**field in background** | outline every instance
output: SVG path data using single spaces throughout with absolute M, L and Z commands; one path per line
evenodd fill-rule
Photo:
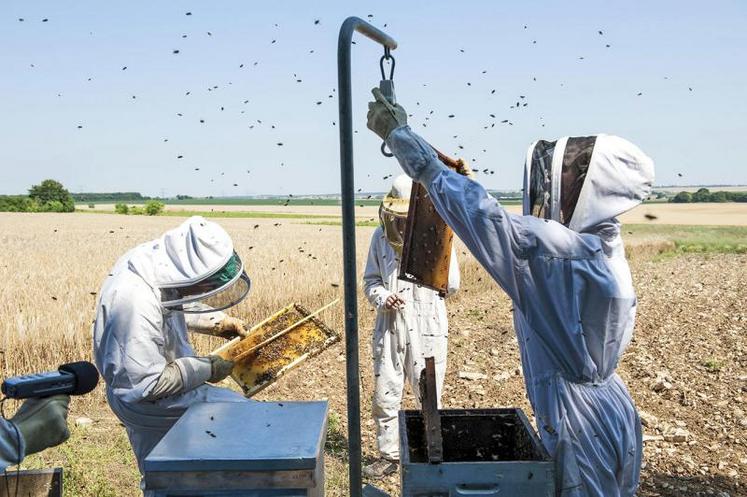
M 648 385 L 666 367 L 683 393 L 690 382 L 708 395 L 709 400 L 696 400 L 704 407 L 729 400 L 723 409 L 744 401 L 739 378 L 745 367 L 738 359 L 743 353 L 746 317 L 733 309 L 746 299 L 747 258 L 739 254 L 747 244 L 747 211 L 730 211 L 736 204 L 696 205 L 702 212 L 686 210 L 694 205 L 645 204 L 622 219 L 638 219 L 646 213 L 657 215 L 655 222 L 641 221 L 623 227 L 641 303 L 634 351 L 627 354 L 621 370 L 640 406 L 662 418 L 677 416 L 699 438 L 696 445 L 676 445 L 658 441 L 647 446 L 647 485 L 641 495 L 680 495 L 674 476 L 691 475 L 718 489 L 733 492 L 740 480 L 732 472 L 747 472 L 747 459 L 734 456 L 729 439 L 719 443 L 718 456 L 704 449 L 709 437 L 719 441 L 720 433 L 729 433 L 743 455 L 747 432 L 730 413 L 698 420 L 697 412 L 673 394 L 671 399 L 652 393 Z M 117 258 L 137 243 L 153 239 L 179 222 L 179 218 L 91 214 L 2 214 L 0 218 L 0 376 L 52 369 L 62 362 L 92 358 L 90 329 L 98 288 Z M 293 301 L 313 309 L 342 296 L 341 238 L 338 206 L 243 206 L 264 216 L 251 219 L 226 218 L 218 220 L 231 235 L 253 281 L 252 295 L 234 312 L 253 324 Z M 518 367 L 518 356 L 510 321 L 510 302 L 460 244 L 458 252 L 462 269 L 462 290 L 448 305 L 451 323 L 450 354 L 445 403 L 452 407 L 519 405 L 528 411 Z M 74 428 L 71 442 L 27 460 L 26 467 L 63 465 L 66 472 L 66 496 L 136 496 L 138 475 L 123 428 L 111 414 L 100 386 L 93 394 L 72 402 L 71 423 L 83 415 L 94 420 L 93 426 Z M 327 465 L 328 496 L 346 496 L 345 454 L 344 349 L 340 343 L 260 395 L 260 399 L 295 399 L 328 398 L 332 413 Z M 369 343 L 374 314 L 361 295 L 359 299 L 365 452 L 373 455 L 372 424 L 366 417 L 370 411 Z M 361 274 L 373 226 L 357 228 L 358 264 Z M 323 313 L 322 319 L 339 332 L 344 328 L 340 307 Z M 485 382 L 470 382 L 456 377 L 464 369 L 488 372 Z M 359 223 L 375 225 L 376 206 L 357 208 Z M 218 346 L 220 340 L 194 336 L 197 352 L 206 353 Z M 741 225 L 739 226 L 683 226 L 689 223 Z M 717 373 L 703 368 L 706 363 L 720 367 Z M 384 483 L 390 490 L 396 488 L 396 479 Z M 689 370 L 697 376 L 686 380 Z
M 711 192 L 717 191 L 740 192 L 747 191 L 747 185 L 727 185 L 723 186 L 717 185 L 699 185 L 695 186 L 678 186 L 654 187 L 654 191 L 659 192 L 665 192 L 673 195 L 682 191 L 691 192 L 695 192 L 702 188 L 708 188 Z
M 697 225 L 747 225 L 747 203 L 713 203 L 679 204 L 656 202 L 649 202 L 641 205 L 620 217 L 621 222 L 626 223 Z M 194 204 L 166 205 L 164 214 L 174 216 L 202 215 L 212 217 L 263 218 L 282 217 L 290 219 L 311 218 L 340 218 L 340 205 L 317 205 L 297 204 L 293 201 L 288 205 L 264 204 L 242 205 L 204 205 Z M 378 217 L 378 202 L 371 204 L 363 204 L 357 200 L 355 209 L 356 217 L 361 220 L 370 220 L 375 221 Z M 77 209 L 82 212 L 90 212 L 97 213 L 114 211 L 114 204 L 95 204 L 95 209 L 89 209 L 86 205 L 78 204 Z M 513 213 L 521 213 L 521 207 L 517 202 L 509 203 L 504 202 L 506 209 Z

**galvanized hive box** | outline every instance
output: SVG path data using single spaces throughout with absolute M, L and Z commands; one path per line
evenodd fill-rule
M 496 496 L 555 497 L 554 463 L 545 450 L 521 409 L 503 409 L 439 410 L 443 443 L 443 462 L 439 464 L 429 464 L 423 417 L 421 411 L 399 411 L 401 472 L 401 497 L 423 497 L 427 496 L 446 497 L 464 496 L 479 497 Z
M 233 403 L 202 403 L 190 407 L 147 457 L 144 462 L 144 481 L 146 489 L 158 497 L 204 496 L 208 497 L 308 497 L 320 497 L 324 495 L 324 470 L 323 451 L 326 434 L 327 403 L 323 401 L 315 402 L 250 402 Z

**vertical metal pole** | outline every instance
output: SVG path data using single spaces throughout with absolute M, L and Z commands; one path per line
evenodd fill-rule
M 353 32 L 357 31 L 377 42 L 392 49 L 397 47 L 396 41 L 381 31 L 357 17 L 349 17 L 341 26 L 338 41 L 338 85 L 342 213 L 345 329 L 346 359 L 348 435 L 349 451 L 349 496 L 360 497 L 362 492 L 361 467 L 360 385 L 358 348 L 357 275 L 355 231 L 353 144 L 351 69 L 351 44 Z

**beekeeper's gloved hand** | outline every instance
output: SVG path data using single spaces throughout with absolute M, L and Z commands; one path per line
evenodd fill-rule
M 184 393 L 197 388 L 207 382 L 218 382 L 229 376 L 235 363 L 213 355 L 201 357 L 182 357 L 166 365 L 157 380 L 143 400 L 150 401 L 157 401 L 163 398 Z
M 215 336 L 228 339 L 238 336 L 244 337 L 247 333 L 243 321 L 237 318 L 229 316 L 220 310 L 214 312 L 192 313 L 185 313 L 185 321 L 189 330 L 193 332 Z M 193 303 L 189 305 L 193 309 L 199 309 L 206 310 L 211 308 L 207 305 L 199 303 Z
M 25 453 L 29 455 L 60 444 L 66 441 L 70 435 L 67 425 L 67 420 L 70 397 L 66 395 L 56 395 L 51 397 L 27 399 L 10 421 L 17 427 L 25 443 L 26 448 Z
M 229 316 L 227 316 L 217 324 L 217 330 L 219 335 L 226 338 L 238 336 L 245 337 L 247 333 L 244 323 L 241 319 Z
M 385 304 L 386 309 L 390 310 L 394 309 L 398 310 L 403 308 L 405 306 L 405 302 L 402 298 L 395 294 L 391 294 L 385 301 L 384 306 Z
M 383 139 L 386 140 L 391 132 L 395 129 L 407 124 L 407 114 L 404 108 L 398 104 L 393 105 L 384 97 L 379 88 L 374 88 L 372 91 L 375 101 L 369 103 L 369 110 L 367 116 L 367 127 Z
M 215 355 L 209 356 L 211 364 L 211 375 L 208 381 L 212 383 L 218 383 L 230 375 L 234 367 L 235 363 L 232 361 L 224 359 L 222 357 Z

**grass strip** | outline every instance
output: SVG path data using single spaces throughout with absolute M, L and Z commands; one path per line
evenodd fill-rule
M 638 224 L 625 224 L 622 232 L 626 236 L 648 236 L 670 240 L 675 244 L 675 252 L 686 253 L 747 253 L 747 226 L 695 225 Z

